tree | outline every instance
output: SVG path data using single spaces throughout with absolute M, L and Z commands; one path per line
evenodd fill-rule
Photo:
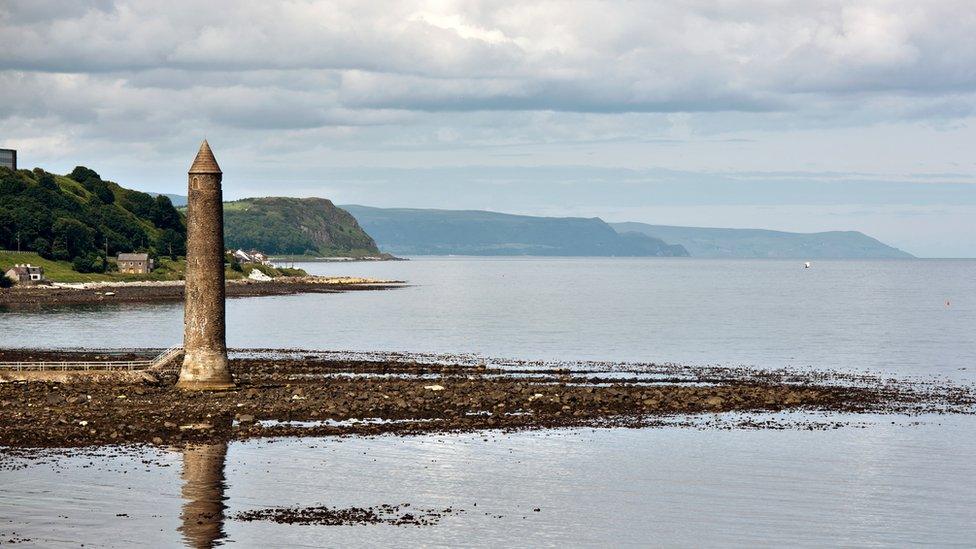
M 5 248 L 10 248 L 9 243 L 14 240 L 16 231 L 13 219 L 11 213 L 3 207 L 0 207 L 0 249 Z
M 77 166 L 69 175 L 70 178 L 80 183 L 87 188 L 90 181 L 101 181 L 100 175 L 95 171 L 83 166 Z
M 52 247 L 56 259 L 69 259 L 95 251 L 95 231 L 79 221 L 74 219 L 62 217 L 54 221 L 53 230 L 56 239 Z
M 123 195 L 120 201 L 122 206 L 137 216 L 142 217 L 149 217 L 154 203 L 153 197 L 149 194 L 131 190 L 126 190 Z
M 243 272 L 243 268 L 240 263 L 237 257 L 232 253 L 225 253 L 225 262 L 229 263 L 231 270 L 238 272 Z
M 26 182 L 15 172 L 6 167 L 0 167 L 0 195 L 13 195 L 22 191 L 27 188 Z
M 76 271 L 82 273 L 101 273 L 105 271 L 106 265 L 105 257 L 95 253 L 89 253 L 82 256 L 78 256 L 73 259 L 72 264 L 72 268 Z
M 47 258 L 51 258 L 51 246 L 47 239 L 41 237 L 37 237 L 31 244 L 31 249 L 42 257 Z
M 98 180 L 90 183 L 91 187 L 88 189 L 105 204 L 112 204 L 115 200 L 114 194 L 108 184 L 102 181 Z
M 172 229 L 164 229 L 160 234 L 155 246 L 159 253 L 167 255 L 175 261 L 178 256 L 186 255 L 186 244 L 184 235 Z
M 37 176 L 37 180 L 40 187 L 49 191 L 57 192 L 59 191 L 59 187 L 54 176 L 49 173 L 39 169 L 35 169 L 35 175 Z
M 157 195 L 149 212 L 149 216 L 153 223 L 158 228 L 163 229 L 170 228 L 175 230 L 179 230 L 183 228 L 181 219 L 179 213 L 172 204 L 169 198 L 163 195 Z

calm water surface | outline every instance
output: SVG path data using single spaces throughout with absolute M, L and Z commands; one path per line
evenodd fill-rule
M 807 270 L 797 261 L 658 259 L 590 259 L 419 258 L 406 262 L 358 263 L 312 263 L 299 265 L 315 274 L 353 275 L 406 280 L 413 286 L 389 292 L 358 292 L 228 300 L 228 345 L 235 347 L 306 348 L 368 351 L 381 350 L 449 353 L 466 352 L 506 358 L 742 364 L 771 368 L 786 366 L 885 371 L 903 374 L 940 375 L 976 379 L 976 260 L 888 261 L 820 261 Z M 0 313 L 0 346 L 167 347 L 182 340 L 182 305 L 176 303 Z
M 626 545 L 675 546 L 732 545 L 976 546 L 976 417 L 856 417 L 866 425 L 826 431 L 728 431 L 673 428 L 437 436 L 258 441 L 177 451 L 59 457 L 0 472 L 0 540 L 25 536 L 39 546 L 112 546 L 232 543 L 237 546 L 373 546 L 377 545 L 488 546 Z M 882 371 L 901 376 L 940 377 L 971 384 L 976 378 L 976 261 L 819 261 L 809 270 L 794 261 L 419 258 L 409 262 L 302 265 L 311 272 L 404 279 L 413 286 L 394 291 L 229 300 L 228 341 L 231 346 L 467 353 L 526 359 L 645 361 Z M 182 308 L 177 304 L 0 312 L 0 346 L 90 347 L 167 346 L 181 341 Z M 407 503 L 423 508 L 461 507 L 465 512 L 426 528 L 290 526 L 232 521 L 232 514 L 257 507 L 300 505 L 361 506 Z M 180 519 L 189 510 L 209 512 L 215 519 L 201 523 Z

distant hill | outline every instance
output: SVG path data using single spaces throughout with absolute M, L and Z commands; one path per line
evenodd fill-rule
M 814 233 L 795 233 L 756 229 L 736 229 L 689 227 L 654 225 L 632 222 L 610 224 L 614 229 L 623 233 L 635 232 L 663 239 L 684 246 L 693 257 L 788 258 L 810 259 L 821 258 L 912 258 L 911 254 L 885 244 L 860 232 L 852 231 L 837 231 Z
M 341 206 L 356 218 L 365 230 L 375 238 L 380 248 L 389 253 L 408 255 L 482 255 L 591 256 L 684 256 L 689 254 L 684 248 L 667 244 L 662 240 L 637 233 L 620 234 L 599 218 L 562 218 L 523 216 L 483 211 L 460 211 L 427 209 L 379 208 L 356 205 Z
M 66 262 L 80 273 L 101 273 L 112 266 L 105 259 L 119 252 L 145 251 L 151 254 L 166 254 L 174 257 L 185 254 L 186 223 L 168 198 L 127 189 L 111 181 L 105 181 L 93 170 L 79 165 L 69 175 L 56 175 L 40 169 L 14 171 L 0 166 L 0 249 L 34 252 L 46 259 Z
M 268 197 L 244 199 L 224 204 L 225 243 L 230 248 L 257 249 L 273 255 L 308 255 L 322 257 L 346 256 L 357 257 L 381 255 L 374 240 L 362 229 L 356 219 L 346 211 L 336 207 L 330 200 L 319 198 L 302 198 Z

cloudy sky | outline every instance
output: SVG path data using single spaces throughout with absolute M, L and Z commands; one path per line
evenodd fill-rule
M 860 230 L 920 256 L 976 256 L 976 7 L 971 0 L 918 1 L 710 0 L 678 2 L 535 2 L 135 1 L 2 0 L 0 10 L 0 146 L 19 149 L 20 165 L 64 173 L 81 163 L 130 188 L 185 194 L 185 172 L 202 138 L 208 138 L 224 171 L 226 197 L 281 195 L 329 197 L 336 202 L 388 206 L 484 209 L 531 214 L 598 216 L 607 220 L 794 230 Z

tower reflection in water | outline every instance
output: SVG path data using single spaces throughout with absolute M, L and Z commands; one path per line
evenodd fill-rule
M 188 547 L 207 548 L 217 546 L 224 537 L 225 483 L 224 471 L 227 449 L 227 443 L 193 444 L 181 449 L 183 460 L 182 480 L 183 484 L 181 494 L 184 501 L 181 514 L 181 525 L 179 530 Z

